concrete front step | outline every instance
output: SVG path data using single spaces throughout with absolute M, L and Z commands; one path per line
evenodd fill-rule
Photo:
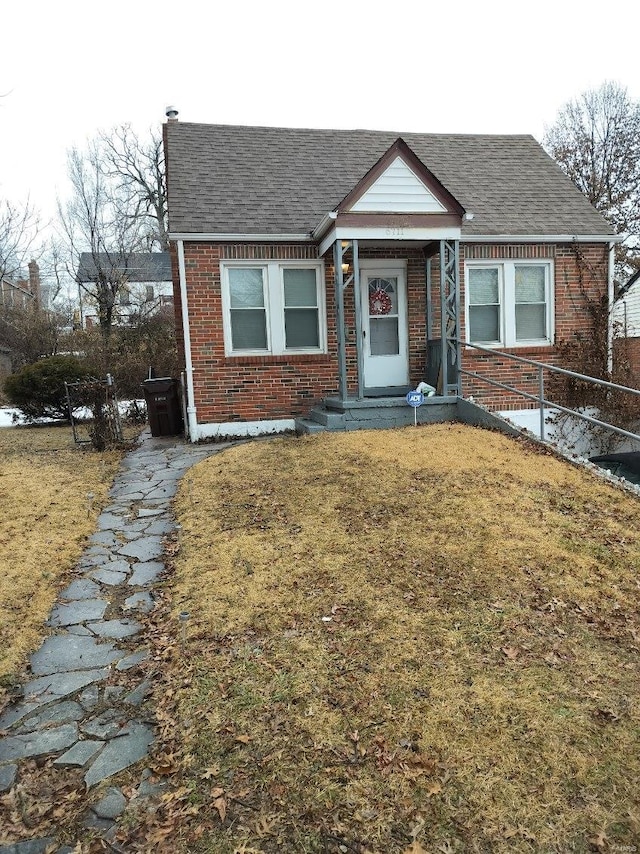
M 300 433 L 316 433 L 320 430 L 339 431 L 366 429 L 386 429 L 414 424 L 414 409 L 408 405 L 403 398 L 393 398 L 372 398 L 361 400 L 341 400 L 337 398 L 329 398 L 324 401 L 324 405 L 313 409 L 307 419 L 296 419 L 296 430 Z M 456 420 L 456 397 L 426 398 L 425 403 L 417 409 L 417 422 L 422 424 Z
M 312 421 L 329 428 L 341 429 L 344 421 L 344 412 L 333 411 L 324 407 L 316 407 L 309 412 L 308 420 Z
M 327 431 L 327 427 L 309 419 L 303 418 L 295 418 L 295 431 L 298 435 L 305 434 L 309 435 Z

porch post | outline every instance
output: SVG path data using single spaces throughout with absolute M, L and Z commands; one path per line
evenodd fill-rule
M 352 244 L 353 270 L 353 281 L 354 293 L 355 315 L 356 344 L 358 379 L 358 399 L 364 398 L 364 359 L 362 333 L 363 328 L 362 315 L 362 305 L 360 283 L 359 256 L 358 240 L 353 239 Z
M 441 328 L 441 355 L 442 391 L 444 395 L 461 393 L 459 371 L 461 355 L 461 347 L 459 342 L 460 326 L 459 321 L 460 309 L 459 262 L 459 241 L 440 240 Z M 449 371 L 449 362 L 451 362 L 452 371 Z
M 334 282 L 336 306 L 336 333 L 338 349 L 339 389 L 340 400 L 345 400 L 347 396 L 346 351 L 345 332 L 344 291 L 344 276 L 342 267 L 343 259 L 342 243 L 338 239 L 334 243 Z
M 427 346 L 433 335 L 433 316 L 432 293 L 432 281 L 431 256 L 426 258 L 425 270 L 426 274 L 426 330 Z

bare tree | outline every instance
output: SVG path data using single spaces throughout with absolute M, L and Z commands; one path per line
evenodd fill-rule
M 67 269 L 77 282 L 82 292 L 96 307 L 100 329 L 105 339 L 110 336 L 119 295 L 127 285 L 126 266 L 131 255 L 145 247 L 145 231 L 140 218 L 123 214 L 114 198 L 108 176 L 105 174 L 103 152 L 100 143 L 93 141 L 84 152 L 74 147 L 68 154 L 68 176 L 72 192 L 66 203 L 58 202 L 60 220 L 68 248 Z M 80 261 L 89 256 L 88 275 L 79 270 Z
M 619 278 L 626 278 L 630 269 L 640 266 L 640 102 L 632 101 L 625 87 L 615 82 L 605 82 L 599 89 L 588 91 L 566 104 L 560 111 L 554 124 L 547 129 L 543 143 L 546 149 L 572 181 L 589 199 L 619 234 L 625 235 L 625 243 L 618 247 L 617 265 Z
M 13 203 L 6 199 L 0 201 L 0 278 L 14 279 L 24 270 L 27 260 L 30 256 L 39 232 L 39 216 L 29 201 L 22 205 Z
M 109 133 L 101 132 L 98 139 L 103 151 L 102 167 L 105 175 L 113 183 L 113 201 L 121 216 L 135 219 L 142 226 L 148 250 L 158 249 L 162 251 L 168 250 L 167 218 L 167 200 L 164 155 L 161 135 L 155 130 L 151 130 L 147 139 L 140 139 L 129 124 L 112 129 Z
M 130 264 L 139 263 L 135 255 L 156 248 L 164 251 L 167 246 L 167 211 L 163 148 L 160 136 L 152 131 L 147 139 L 140 139 L 128 124 L 107 132 L 101 132 L 82 150 L 75 148 L 68 153 L 68 174 L 71 190 L 69 198 L 64 204 L 59 203 L 59 213 L 69 257 L 66 267 L 77 283 L 84 301 L 89 301 L 96 308 L 99 325 L 104 337 L 108 338 L 117 315 L 118 302 L 127 300 L 131 275 Z

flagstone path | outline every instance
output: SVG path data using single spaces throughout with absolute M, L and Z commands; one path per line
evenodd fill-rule
M 30 658 L 31 679 L 24 684 L 22 699 L 5 710 L 0 719 L 0 793 L 8 791 L 20 780 L 21 762 L 30 758 L 53 757 L 53 767 L 81 769 L 88 790 L 145 758 L 154 737 L 153 726 L 141 708 L 151 685 L 140 677 L 132 691 L 106 683 L 110 674 L 132 672 L 148 656 L 138 617 L 154 608 L 153 589 L 164 569 L 162 538 L 176 529 L 170 505 L 181 477 L 194 464 L 229 445 L 191 445 L 178 438 L 153 438 L 145 432 L 138 446 L 125 457 L 110 493 L 110 502 L 98 518 L 97 529 L 76 568 L 77 577 L 62 591 L 47 623 L 53 632 Z M 83 818 L 83 826 L 96 829 L 107 839 L 116 835 L 118 818 L 124 813 L 128 802 L 119 787 L 104 788 Z M 0 827 L 0 854 L 41 854 L 56 842 L 53 838 L 32 839 L 3 846 Z M 148 782 L 149 770 L 142 770 L 136 797 L 157 795 L 159 785 Z M 58 847 L 57 854 L 72 851 L 72 846 Z

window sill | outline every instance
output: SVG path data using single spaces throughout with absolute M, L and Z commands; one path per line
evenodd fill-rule
M 243 354 L 234 355 L 226 354 L 223 364 L 228 365 L 279 365 L 309 363 L 320 364 L 329 364 L 332 358 L 326 353 L 292 353 L 288 354 L 241 355 Z
M 509 353 L 527 358 L 534 355 L 547 355 L 554 350 L 554 345 L 550 343 L 539 344 L 523 345 L 515 345 L 505 346 L 501 344 L 495 345 L 483 344 L 478 346 L 486 347 L 492 354 Z M 483 351 L 474 349 L 472 345 L 464 343 L 463 348 L 467 356 L 480 358 L 491 355 Z

